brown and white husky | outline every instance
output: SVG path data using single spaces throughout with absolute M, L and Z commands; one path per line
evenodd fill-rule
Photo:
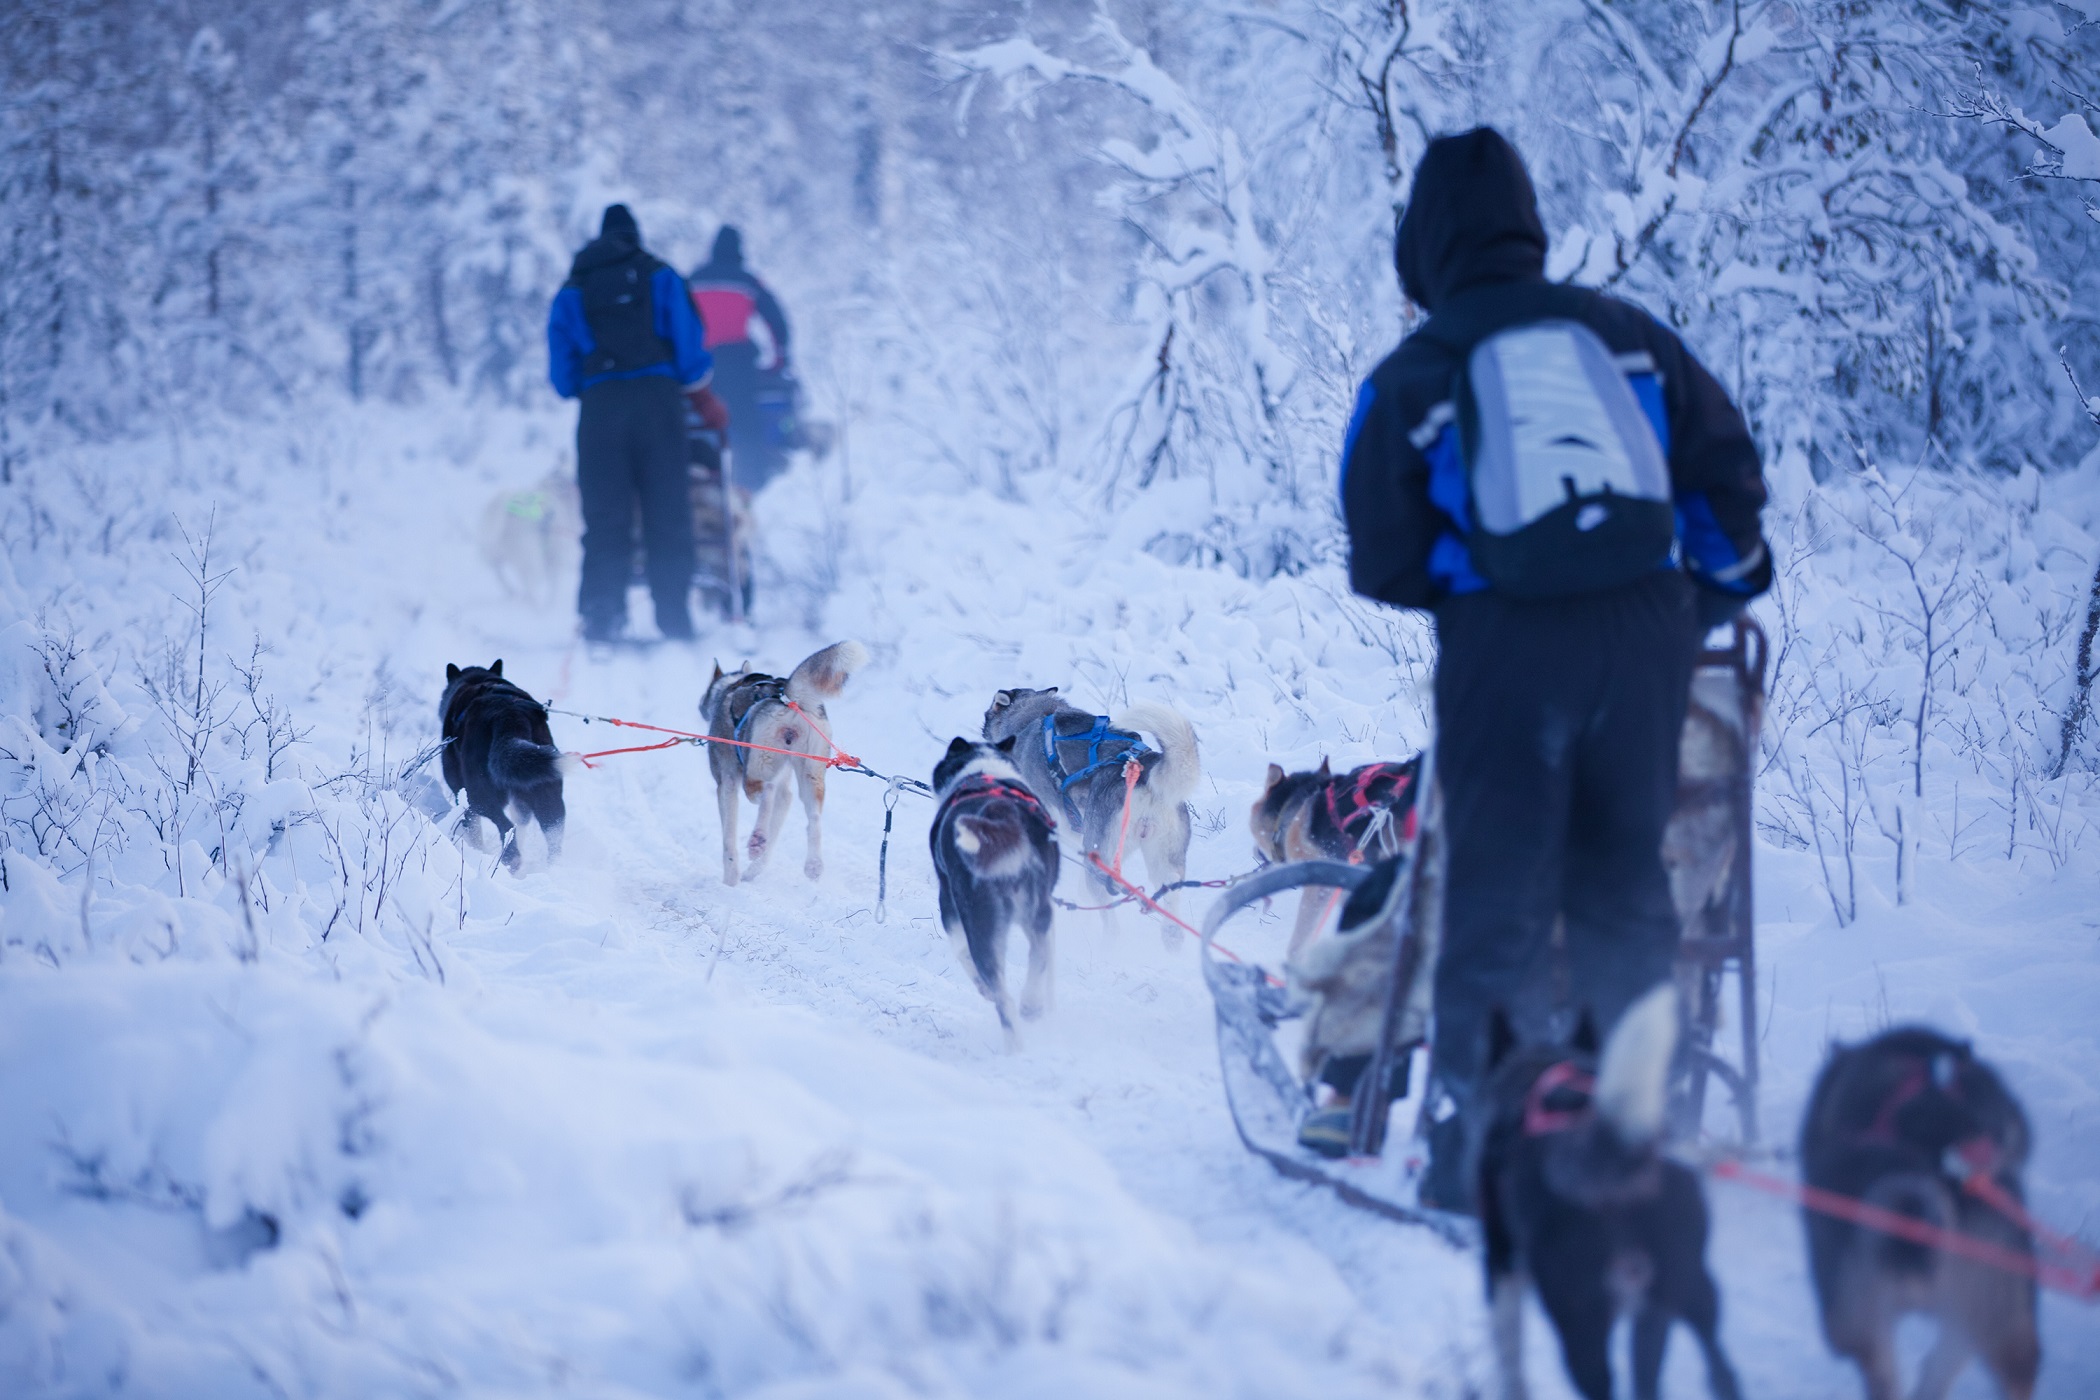
M 740 878 L 753 878 L 764 868 L 786 819 L 792 780 L 807 816 L 806 876 L 813 881 L 822 875 L 821 818 L 832 728 L 824 700 L 838 695 L 851 673 L 867 662 L 867 651 L 860 643 L 848 639 L 808 656 L 785 678 L 750 671 L 748 663 L 734 673 L 724 673 L 718 664 L 699 707 L 713 739 L 731 741 L 709 744 L 710 768 L 716 784 L 722 835 L 725 884 L 738 884 L 737 839 L 739 791 L 759 806 L 748 844 L 748 862 Z

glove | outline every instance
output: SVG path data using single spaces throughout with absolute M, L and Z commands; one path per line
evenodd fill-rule
M 709 387 L 703 386 L 688 392 L 687 400 L 706 428 L 718 433 L 726 434 L 731 419 L 725 406 Z

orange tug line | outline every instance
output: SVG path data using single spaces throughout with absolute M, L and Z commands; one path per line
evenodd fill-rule
M 830 757 L 817 757 L 800 751 L 679 730 L 605 716 L 575 716 L 589 723 L 594 722 L 676 736 L 655 744 L 625 747 L 587 753 L 569 751 L 589 768 L 597 767 L 591 760 L 621 754 L 657 751 L 685 744 L 721 745 L 806 759 L 831 767 L 853 768 L 861 766 L 858 758 L 842 751 L 818 725 L 794 701 L 784 701 L 788 706 L 802 716 L 833 751 Z
M 1124 890 L 1145 909 L 1159 915 L 1201 941 L 1202 935 L 1199 930 L 1164 908 L 1148 894 L 1125 877 L 1121 868 L 1126 846 L 1131 814 L 1131 796 L 1142 774 L 1142 767 L 1134 758 L 1124 763 L 1125 794 L 1115 862 L 1113 866 L 1103 862 L 1098 852 L 1090 853 L 1088 859 L 1099 872 Z M 1244 963 L 1243 959 L 1231 949 L 1213 940 L 1210 946 L 1233 963 Z M 1282 986 L 1282 982 L 1264 969 L 1264 977 L 1271 985 Z
M 1822 1213 L 2021 1276 L 2084 1301 L 2100 1298 L 2100 1262 L 2075 1242 L 2044 1229 L 1980 1170 L 1964 1179 L 1964 1189 L 1981 1198 L 2071 1262 L 2045 1262 L 2035 1256 L 1846 1195 L 1760 1172 L 1732 1159 L 1713 1163 L 1711 1174 Z

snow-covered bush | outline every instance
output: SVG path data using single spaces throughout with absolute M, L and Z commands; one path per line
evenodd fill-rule
M 1784 507 L 1773 533 L 1780 578 L 1763 605 L 1773 649 L 1761 790 L 1760 825 L 1769 839 L 1815 853 L 1838 920 L 1850 923 L 1870 886 L 1900 904 L 1911 897 L 1925 868 L 1989 858 L 2060 869 L 2087 841 L 2099 812 L 2091 735 L 2065 732 L 2083 689 L 2076 674 L 2079 632 L 2088 620 L 2090 565 L 2100 547 L 2089 469 L 2063 478 L 2028 470 L 2016 476 L 1927 468 L 1889 469 L 1865 459 Z
M 144 657 L 128 657 L 111 641 L 92 646 L 51 619 L 30 617 L 13 579 L 0 579 L 10 618 L 0 637 L 0 854 L 7 913 L 0 915 L 0 958 L 27 955 L 59 968 L 79 959 L 227 958 L 338 966 L 345 957 L 443 979 L 435 942 L 463 910 L 466 864 L 432 820 L 450 805 L 432 794 L 426 769 L 434 749 L 395 756 L 371 747 L 354 749 L 332 765 L 307 747 L 293 716 L 266 687 L 261 645 L 252 643 L 245 667 L 218 648 L 204 595 L 194 632 Z M 192 557 L 206 585 L 214 581 L 207 538 Z

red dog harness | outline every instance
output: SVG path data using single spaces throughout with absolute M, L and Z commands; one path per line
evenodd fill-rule
M 1550 1066 L 1535 1080 L 1526 1096 L 1523 1129 L 1526 1136 L 1544 1136 L 1574 1128 L 1590 1115 L 1595 1076 L 1572 1061 L 1561 1061 Z
M 1019 780 L 992 774 L 977 774 L 958 784 L 944 801 L 944 812 L 965 804 L 975 804 L 997 799 L 1010 800 L 1031 809 L 1053 831 L 1056 827 L 1055 819 L 1026 784 Z
M 1897 1114 L 1933 1086 L 1957 1100 L 1962 1098 L 1958 1073 L 1942 1073 L 1936 1062 L 1946 1056 L 1935 1056 L 1933 1060 L 1913 1059 L 1911 1066 L 1880 1106 L 1872 1123 L 1857 1136 L 1862 1140 L 1886 1145 L 1906 1145 L 1896 1128 Z M 1999 1155 L 1997 1144 L 1987 1134 L 1978 1134 L 1949 1145 L 1940 1164 L 1941 1172 L 1957 1183 L 1997 1171 Z
M 1338 831 L 1363 847 L 1379 813 L 1407 807 L 1399 822 L 1399 835 L 1402 841 L 1413 839 L 1417 819 L 1411 794 L 1419 759 L 1402 762 L 1379 762 L 1366 765 L 1327 783 L 1324 796 L 1327 815 Z

